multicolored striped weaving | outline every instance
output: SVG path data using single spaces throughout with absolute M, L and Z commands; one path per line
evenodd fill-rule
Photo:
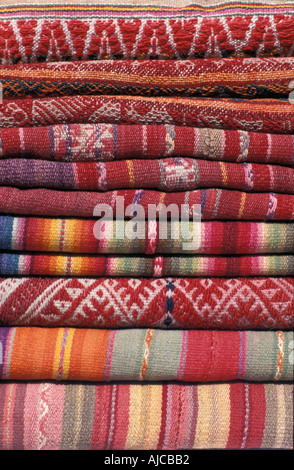
M 88 95 L 110 94 L 119 95 L 167 96 L 208 96 L 255 98 L 287 98 L 291 90 L 289 84 L 293 78 L 294 58 L 280 58 L 260 59 L 231 59 L 231 61 L 216 61 L 212 59 L 202 59 L 176 62 L 167 60 L 123 61 L 114 62 L 106 61 L 91 62 L 87 61 L 32 64 L 21 64 L 0 66 L 0 82 L 3 88 L 3 96 L 7 98 L 31 96 L 46 97 L 50 96 L 83 94 Z
M 11 128 L 0 128 L 0 158 L 28 158 L 71 162 L 78 161 L 106 161 L 126 159 L 153 159 L 177 156 L 236 162 L 250 162 L 294 166 L 294 139 L 292 135 L 258 133 L 243 131 L 226 130 L 207 128 L 194 128 L 182 126 L 160 125 L 88 124 L 63 124 L 45 127 Z
M 29 0 L 3 0 L 0 9 L 0 450 L 108 450 L 110 465 L 117 450 L 160 450 L 170 463 L 170 453 L 196 449 L 293 449 L 294 303 L 294 0 L 200 0 L 194 5 L 188 0 L 135 0 Z
M 0 449 L 82 450 L 93 449 L 123 450 L 164 449 L 248 449 L 252 448 L 291 449 L 293 444 L 293 384 L 254 384 L 250 383 L 182 385 L 172 383 L 147 385 L 133 384 L 65 384 L 43 383 L 9 383 L 0 385 Z
M 88 190 L 105 191 L 136 188 L 145 189 L 153 189 L 170 192 L 189 191 L 201 188 L 217 187 L 245 191 L 277 192 L 285 194 L 294 194 L 294 168 L 283 167 L 278 165 L 268 165 L 251 163 L 233 163 L 210 161 L 178 157 L 158 160 L 129 160 L 113 162 L 77 162 L 72 163 L 19 159 L 0 160 L 0 186 L 14 186 L 26 188 L 38 187 L 68 190 Z
M 18 254 L 3 252 L 0 255 L 0 276 L 7 276 L 26 275 L 51 276 L 104 276 L 117 277 L 124 276 L 145 277 L 194 276 L 207 277 L 222 276 L 226 277 L 251 276 L 294 276 L 294 255 L 240 256 L 161 256 L 151 257 L 119 256 L 115 257 L 98 255 L 86 256 L 79 255 L 31 254 Z
M 7 250 L 82 253 L 141 253 L 145 254 L 168 253 L 183 254 L 187 253 L 216 254 L 294 253 L 294 223 L 212 222 L 184 222 L 178 221 L 166 223 L 164 231 L 161 222 L 152 220 L 135 222 L 135 219 L 128 221 L 116 220 L 55 219 L 0 216 L 0 250 Z
M 219 278 L 126 278 L 63 278 L 35 277 L 15 278 L 0 278 L 0 325 L 5 326 L 13 325 L 28 326 L 63 326 L 97 328 L 162 328 L 241 330 L 257 329 L 261 330 L 278 329 L 288 330 L 294 328 L 294 277 Z
M 3 361 L 0 365 L 0 380 L 47 380 L 120 381 L 124 380 L 139 381 L 168 381 L 175 380 L 193 382 L 211 382 L 239 380 L 252 381 L 293 381 L 294 348 L 293 333 L 280 331 L 240 332 L 183 330 L 167 331 L 148 329 L 126 329 L 118 330 L 15 327 L 17 328 L 0 328 L 0 339 Z
M 162 210 L 161 204 L 169 205 L 174 203 L 178 208 L 181 215 L 181 204 L 188 204 L 190 217 L 192 218 L 194 204 L 201 204 L 202 220 L 263 220 L 290 221 L 294 220 L 294 195 L 274 193 L 253 193 L 210 188 L 185 192 L 170 193 L 148 190 L 116 190 L 102 193 L 81 191 L 60 191 L 45 189 L 29 189 L 23 190 L 11 187 L 0 187 L 0 213 L 60 217 L 93 217 L 93 211 L 97 204 L 108 204 L 116 217 L 116 197 L 124 197 L 125 206 L 140 204 L 147 214 L 149 204 L 155 204 L 158 208 L 158 217 Z

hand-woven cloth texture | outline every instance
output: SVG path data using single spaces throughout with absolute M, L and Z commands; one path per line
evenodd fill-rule
M 28 5 L 26 4 L 34 5 L 36 4 L 50 6 L 65 5 L 70 5 L 81 4 L 80 0 L 22 0 L 22 5 Z M 148 6 L 152 5 L 154 7 L 162 6 L 175 7 L 189 7 L 192 5 L 191 0 L 148 0 Z M 283 4 L 292 3 L 292 0 L 280 0 L 280 3 L 276 0 L 238 0 L 238 4 L 243 4 L 253 6 L 259 5 L 263 3 L 274 4 L 274 8 Z M 223 5 L 223 0 L 198 0 L 197 3 L 198 6 L 206 7 L 212 5 L 216 6 L 219 5 Z M 123 5 L 128 5 L 144 7 L 145 10 L 147 4 L 143 3 L 142 0 L 124 0 Z M 113 5 L 122 7 L 121 0 L 104 0 L 103 5 Z M 87 5 L 97 6 L 101 5 L 98 0 L 88 0 Z M 2 0 L 2 5 L 15 5 L 15 0 Z
M 28 5 L 26 4 L 34 5 L 36 4 L 50 6 L 65 5 L 71 5 L 80 4 L 81 0 L 22 0 L 22 5 Z M 191 7 L 191 0 L 148 0 L 148 6 L 152 5 L 154 7 L 162 6 L 175 7 Z M 253 6 L 259 5 L 263 3 L 274 4 L 272 8 L 277 8 L 277 5 L 281 6 L 283 4 L 292 3 L 292 0 L 280 0 L 280 3 L 276 0 L 238 0 L 238 4 L 243 4 Z M 198 0 L 197 5 L 202 7 L 223 5 L 224 1 L 222 0 Z M 147 4 L 143 3 L 142 0 L 124 0 L 123 5 L 128 5 L 144 7 L 145 10 Z M 121 0 L 104 0 L 102 4 L 122 7 Z M 98 0 L 88 0 L 87 5 L 97 6 L 101 5 Z M 15 5 L 15 0 L 2 0 L 2 5 Z
M 72 163 L 37 160 L 15 159 L 0 160 L 0 185 L 27 188 L 47 188 L 68 190 L 105 191 L 136 188 L 151 189 L 170 192 L 187 191 L 203 188 L 215 188 L 234 189 L 242 191 L 267 192 L 276 192 L 286 194 L 294 194 L 294 168 L 252 163 L 233 163 L 202 160 L 179 157 L 173 157 L 160 160 L 128 160 L 112 162 L 76 162 Z
M 126 253 L 159 254 L 163 253 L 233 254 L 294 253 L 294 223 L 250 222 L 184 222 L 179 220 L 175 222 L 168 222 L 162 227 L 161 222 L 153 220 L 145 221 L 103 220 L 67 219 L 58 219 L 0 216 L 0 250 L 53 252 L 68 253 L 111 253 L 122 254 Z
M 294 255 L 238 256 L 201 256 L 197 255 L 181 256 L 144 256 L 139 257 L 131 256 L 76 255 L 34 254 L 20 254 L 0 252 L 0 276 L 28 275 L 47 276 L 88 276 L 131 277 L 167 277 L 172 276 L 211 277 L 217 276 L 221 277 L 256 276 L 294 276 Z
M 284 134 L 293 134 L 294 126 L 294 120 L 293 105 L 286 99 L 260 99 L 243 100 L 224 98 L 153 97 L 97 95 L 93 96 L 75 95 L 73 96 L 17 99 L 13 101 L 4 99 L 0 109 L 0 127 L 6 128 L 17 127 L 45 126 L 54 124 L 91 123 L 131 124 L 184 125 L 192 127 L 225 129 Z
M 181 215 L 181 205 L 186 203 L 189 207 L 189 212 L 191 219 L 193 215 L 193 205 L 201 204 L 202 220 L 279 220 L 290 221 L 294 220 L 294 195 L 274 193 L 253 193 L 210 188 L 186 192 L 169 193 L 147 190 L 117 190 L 103 193 L 80 191 L 60 191 L 45 189 L 29 189 L 23 190 L 11 187 L 0 187 L 0 213 L 60 217 L 93 217 L 93 211 L 97 204 L 108 204 L 116 216 L 116 197 L 124 197 L 125 206 L 140 204 L 147 214 L 149 204 L 159 205 L 158 216 L 161 212 L 161 204 L 169 205 L 174 203 L 178 208 Z
M 9 128 L 0 128 L 0 158 L 28 158 L 69 162 L 82 161 L 100 161 L 166 158 L 171 157 L 191 157 L 212 160 L 239 162 L 277 164 L 285 166 L 294 166 L 294 139 L 293 135 L 257 133 L 244 131 L 225 130 L 208 128 L 192 128 L 184 126 L 162 125 L 86 124 L 73 124 L 69 125 L 57 125 L 45 127 Z
M 293 384 L 226 383 L 220 384 L 93 384 L 19 383 L 13 382 L 0 384 L 0 449 L 51 450 L 82 450 L 95 449 L 99 450 L 190 449 L 246 449 L 250 448 L 279 449 L 293 449 Z
M 106 61 L 93 61 L 67 62 L 32 64 L 0 65 L 0 82 L 3 88 L 3 96 L 7 98 L 31 96 L 45 97 L 62 95 L 96 95 L 100 94 L 158 96 L 200 96 L 215 97 L 271 98 L 288 97 L 290 92 L 289 84 L 293 78 L 294 58 L 247 59 L 203 59 L 184 61 Z
M 4 63 L 49 61 L 103 59 L 187 59 L 210 57 L 275 56 L 293 56 L 294 31 L 293 2 L 273 4 L 229 2 L 216 6 L 214 1 L 206 6 L 177 4 L 172 6 L 151 6 L 149 1 L 146 5 L 107 5 L 103 2 L 70 6 L 62 4 L 55 5 L 30 5 L 16 4 L 12 6 L 2 5 L 0 9 L 0 61 Z
M 241 330 L 256 329 L 266 330 L 271 329 L 281 329 L 286 330 L 294 328 L 294 278 L 287 277 L 283 278 L 260 277 L 256 278 L 162 278 L 157 279 L 131 278 L 98 278 L 94 279 L 76 278 L 57 278 L 41 277 L 15 278 L 0 278 L 0 326 L 14 325 L 25 326 L 63 326 L 97 328 L 130 328 L 139 327 L 156 328 Z
M 1 327 L 0 332 L 0 343 L 2 347 L 3 362 L 0 366 L 0 380 L 26 380 L 109 381 L 161 381 L 216 382 L 237 380 L 254 381 L 293 381 L 294 347 L 292 331 L 205 331 L 191 330 L 129 329 L 111 330 L 99 329 L 71 328 Z

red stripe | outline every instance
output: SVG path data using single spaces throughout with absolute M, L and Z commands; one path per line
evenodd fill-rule
M 112 444 L 113 449 L 125 448 L 125 446 L 127 439 L 129 423 L 130 397 L 130 385 L 125 384 L 121 384 L 117 389 L 116 403 L 114 419 L 114 424 Z
M 246 441 L 245 448 L 260 448 L 262 441 L 265 424 L 266 406 L 266 402 L 265 389 L 263 384 L 254 384 L 253 386 L 249 384 L 249 407 L 250 411 L 249 416 L 249 422 L 248 433 Z
M 13 424 L 12 429 L 17 431 L 13 436 L 13 450 L 24 450 L 24 429 L 25 425 L 23 417 L 24 404 L 27 387 L 27 383 L 23 383 L 17 385 L 16 389 L 15 404 L 13 416 Z M 16 421 L 18 423 L 16 427 L 15 425 Z M 0 420 L 1 423 L 1 417 Z
M 184 155 L 188 157 L 193 157 L 194 153 L 195 139 L 195 137 L 194 128 L 190 128 L 182 127 L 180 130 L 177 126 L 176 130 L 176 134 L 174 140 L 175 148 L 173 154 L 176 155 Z M 188 141 L 191 145 L 186 145 Z M 190 143 L 194 142 L 194 143 L 193 147 Z
M 161 425 L 157 449 L 162 449 L 163 447 L 165 435 L 166 428 L 167 412 L 167 399 L 168 387 L 166 386 L 161 388 L 162 392 L 162 397 L 161 416 Z
M 250 162 L 252 158 L 257 159 L 259 159 L 255 161 L 266 162 L 265 156 L 267 155 L 268 145 L 267 135 L 260 133 L 250 133 L 250 143 L 248 151 L 248 155 L 246 159 L 246 161 Z
M 111 405 L 111 392 L 112 388 L 107 386 L 102 385 L 96 388 L 95 407 L 95 411 L 93 423 L 92 432 L 91 449 L 99 450 L 107 448 L 108 436 L 109 424 Z
M 10 384 L 6 384 L 5 382 L 1 384 L 0 395 L 0 450 L 2 450 L 5 448 L 4 441 L 4 435 L 3 430 L 4 432 L 3 425 L 6 408 L 5 407 L 5 402 L 7 390 Z
M 81 190 L 87 190 L 85 189 L 92 190 L 97 189 L 98 182 L 99 178 L 99 168 L 98 164 L 91 165 L 91 171 L 89 171 L 89 167 L 87 162 L 80 162 L 77 164 L 73 164 L 74 175 L 75 179 L 75 187 Z
M 225 145 L 223 159 L 227 159 L 231 161 L 236 161 L 236 156 L 239 155 L 240 151 L 241 143 L 239 138 L 240 134 L 238 133 L 232 134 L 230 135 L 234 135 L 234 138 L 229 138 L 230 133 L 227 131 L 225 131 Z
M 226 447 L 229 449 L 240 449 L 242 443 L 244 431 L 246 409 L 245 408 L 245 388 L 244 384 L 240 383 L 235 383 L 230 385 L 230 427 L 229 436 Z

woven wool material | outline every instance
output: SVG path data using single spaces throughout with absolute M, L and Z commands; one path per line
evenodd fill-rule
M 96 328 L 123 328 L 146 327 L 150 328 L 217 329 L 237 330 L 260 329 L 281 329 L 286 330 L 294 328 L 294 278 L 273 278 L 269 277 L 224 279 L 220 278 L 162 278 L 158 279 L 112 278 L 87 279 L 83 278 L 0 278 L 0 325 L 5 326 L 13 325 L 26 326 L 63 326 Z
M 7 276 L 23 275 L 56 276 L 104 276 L 167 277 L 172 276 L 211 277 L 218 276 L 222 277 L 255 276 L 294 276 L 294 255 L 240 256 L 188 256 L 147 256 L 143 257 L 127 256 L 110 256 L 94 255 L 90 256 L 42 254 L 15 254 L 3 252 L 0 255 L 0 275 Z
M 257 381 L 293 381 L 293 333 L 289 331 L 249 331 L 245 332 L 231 331 L 182 330 L 166 331 L 150 329 L 129 329 L 115 330 L 91 329 L 15 327 L 16 328 L 0 328 L 0 342 L 2 346 L 3 362 L 0 366 L 0 380 L 58 380 L 81 381 L 169 381 L 173 380 L 193 382 L 209 382 L 238 380 Z
M 74 124 L 70 125 L 58 125 L 45 127 L 19 128 L 0 128 L 0 158 L 28 158 L 71 162 L 78 161 L 106 161 L 127 159 L 131 160 L 141 158 L 145 159 L 162 158 L 177 156 L 236 162 L 277 164 L 287 166 L 294 166 L 294 135 L 256 133 L 244 131 L 225 130 L 205 128 L 193 128 L 182 126 L 103 124 Z
M 293 134 L 294 124 L 293 106 L 288 100 L 270 99 L 236 100 L 225 98 L 152 97 L 130 96 L 88 96 L 74 95 L 76 96 L 19 99 L 14 101 L 4 99 L 0 111 L 0 126 L 5 128 L 18 127 L 43 126 L 57 124 L 88 123 L 137 124 L 165 124 L 184 125 L 205 128 L 214 128 L 284 134 Z
M 258 59 L 225 59 L 221 61 L 210 59 L 203 59 L 184 61 L 118 61 L 114 62 L 106 61 L 91 62 L 87 61 L 32 64 L 27 65 L 23 64 L 0 66 L 0 82 L 3 88 L 3 96 L 7 98 L 31 96 L 51 96 L 80 94 L 91 95 L 106 94 L 156 96 L 209 96 L 255 98 L 271 98 L 288 97 L 290 92 L 289 84 L 293 78 L 294 58 L 284 58 Z
M 235 383 L 190 385 L 186 384 L 103 384 L 99 385 L 91 384 L 19 383 L 0 384 L 0 449 L 50 450 L 125 449 L 129 450 L 160 449 L 229 449 L 268 448 L 289 449 L 293 448 L 293 384 L 267 384 Z
M 179 157 L 158 160 L 129 160 L 113 162 L 77 162 L 73 163 L 36 160 L 14 159 L 0 160 L 0 185 L 5 186 L 13 186 L 25 188 L 46 188 L 70 190 L 78 190 L 105 191 L 136 188 L 161 190 L 169 192 L 190 191 L 201 188 L 217 187 L 245 191 L 277 192 L 287 194 L 294 194 L 294 168 L 283 167 L 278 165 L 269 165 L 250 163 L 234 163 L 210 161 Z
M 11 187 L 0 187 L 0 213 L 63 217 L 93 217 L 94 208 L 98 204 L 108 204 L 116 216 L 116 197 L 124 197 L 125 207 L 131 204 L 140 204 L 147 214 L 149 203 L 157 206 L 161 203 L 166 205 L 175 204 L 181 214 L 181 205 L 186 203 L 189 207 L 189 213 L 192 219 L 194 204 L 201 204 L 202 220 L 220 219 L 225 220 L 294 220 L 294 195 L 267 193 L 252 193 L 209 188 L 189 192 L 167 193 L 144 190 L 120 190 L 104 193 L 100 193 L 81 191 L 58 191 L 43 189 L 22 190 Z
M 168 253 L 231 254 L 284 253 L 294 253 L 294 223 L 214 222 L 190 222 L 186 224 L 180 221 L 176 222 L 166 222 L 166 234 L 162 229 L 161 222 L 152 220 L 147 222 L 143 220 L 139 222 L 118 220 L 101 222 L 97 220 L 71 219 L 55 219 L 0 216 L 0 250 L 82 253 L 141 253 L 145 254 Z M 130 236 L 136 233 L 136 239 Z
M 42 5 L 51 5 L 51 7 L 59 5 L 71 5 L 80 4 L 81 0 L 22 0 L 22 5 L 26 5 L 28 4 L 33 5 L 37 4 Z M 148 5 L 156 6 L 181 7 L 187 7 L 193 5 L 192 0 L 148 0 Z M 239 4 L 249 5 L 253 7 L 263 3 L 274 4 L 274 9 L 277 5 L 281 6 L 283 4 L 292 3 L 292 0 L 271 0 L 233 0 L 229 3 L 233 4 L 234 1 Z M 212 5 L 224 5 L 224 0 L 198 0 L 196 4 L 205 7 Z M 123 5 L 142 6 L 146 7 L 146 4 L 142 3 L 142 0 L 123 0 L 123 4 Z M 104 0 L 103 5 L 115 5 L 122 6 L 121 2 L 122 0 Z M 9 5 L 16 6 L 16 0 L 2 0 L 2 5 Z M 87 5 L 99 5 L 99 0 L 87 0 Z
M 0 27 L 1 47 L 0 60 L 4 63 L 72 60 L 105 59 L 188 59 L 208 57 L 277 56 L 293 56 L 294 26 L 294 3 L 268 5 L 257 3 L 223 3 L 216 7 L 214 1 L 207 6 L 189 5 L 179 8 L 180 4 L 168 6 L 147 5 L 107 5 L 99 3 L 69 6 L 63 4 L 53 5 L 14 5 L 10 7 L 3 5 L 0 9 Z

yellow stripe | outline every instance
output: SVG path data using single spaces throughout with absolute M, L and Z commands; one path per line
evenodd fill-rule
M 227 185 L 227 177 L 226 168 L 224 162 L 219 162 L 221 168 L 223 180 L 223 184 L 226 185 Z
M 59 220 L 57 219 L 45 219 L 44 221 L 43 232 L 43 242 L 45 251 L 59 251 L 56 242 L 57 238 L 56 234 L 59 235 L 60 231 L 60 227 Z
M 164 202 L 164 201 L 166 197 L 166 193 L 162 193 L 164 192 L 160 193 L 159 205 L 160 204 L 162 204 L 163 206 Z
M 133 162 L 129 160 L 127 160 L 127 164 L 129 173 L 130 182 L 131 186 L 134 186 L 135 182 L 134 167 Z
M 71 220 L 67 220 L 64 232 L 64 244 L 63 244 L 65 253 L 66 252 L 75 252 L 79 251 L 78 249 L 80 240 L 79 225 L 80 225 L 79 220 L 75 219 Z M 85 232 L 85 237 L 87 237 L 87 235 Z
M 203 385 L 198 385 L 198 416 L 195 437 L 193 448 L 198 449 L 210 448 L 210 435 L 212 427 L 210 421 L 211 419 L 213 402 L 210 391 L 211 391 L 211 386 Z
M 130 385 L 130 397 L 129 401 L 130 405 L 129 408 L 129 424 L 128 433 L 125 446 L 125 449 L 142 450 L 142 424 L 143 414 L 142 405 L 144 397 L 143 395 L 147 385 L 143 386 L 134 385 Z
M 285 434 L 287 427 L 285 421 L 286 415 L 286 411 L 284 395 L 284 387 L 279 385 L 276 385 L 277 397 L 277 405 L 278 409 L 277 416 L 277 432 L 275 441 L 274 448 L 282 448 L 285 436 Z
M 225 448 L 228 442 L 230 427 L 230 384 L 222 384 L 217 386 L 211 385 L 198 385 L 198 416 L 194 444 L 193 448 L 197 449 L 212 448 Z
M 65 256 L 51 256 L 51 266 L 52 268 L 51 273 L 54 274 L 59 275 L 63 275 L 66 273 L 67 257 Z M 54 269 L 53 267 L 54 264 Z
M 60 247 L 61 247 L 59 251 L 68 252 L 72 252 L 73 250 L 72 249 L 74 244 L 76 240 L 76 232 L 74 229 L 74 220 L 67 219 L 64 224 L 63 227 L 63 235 L 62 232 L 62 224 L 60 227 L 60 234 L 59 238 L 60 242 Z M 63 237 L 63 241 L 61 241 L 61 237 Z
M 60 360 L 60 356 L 62 344 L 62 342 L 65 328 L 59 328 L 58 330 L 58 334 L 55 348 L 54 357 L 53 369 L 53 373 L 52 375 L 53 379 L 57 379 L 58 377 L 58 371 Z
M 120 6 L 109 5 L 105 6 L 77 6 L 79 5 L 71 6 L 58 6 L 50 5 L 46 7 L 33 5 L 33 10 L 42 12 L 55 11 L 70 11 L 72 10 L 77 12 L 81 11 L 83 12 L 95 10 L 96 11 L 110 11 L 108 12 L 116 11 L 129 12 L 136 11 L 147 12 L 151 11 L 170 12 L 192 11 L 199 12 L 205 11 L 206 12 L 213 12 L 226 11 L 229 9 L 223 5 L 211 6 L 204 6 L 190 5 L 179 7 L 155 6 L 131 6 L 127 5 L 122 7 Z M 281 9 L 285 8 L 285 4 L 260 4 L 254 5 L 251 3 L 238 3 L 234 5 L 234 9 L 239 8 L 247 10 L 266 10 Z M 11 12 L 32 11 L 32 6 L 11 7 L 7 8 L 2 6 L 1 8 L 6 12 Z M 294 7 L 294 2 L 286 5 L 287 8 Z M 234 15 L 234 10 L 231 14 Z
M 241 218 L 244 210 L 246 198 L 246 194 L 247 193 L 243 192 L 241 197 L 241 201 L 240 208 L 238 216 L 239 220 Z
M 149 392 L 148 397 L 148 406 L 146 419 L 147 421 L 145 433 L 144 445 L 144 449 L 155 449 L 157 448 L 160 432 L 161 423 L 162 405 L 162 386 L 157 384 L 147 388 Z
M 43 69 L 35 69 L 31 70 L 30 68 L 22 70 L 15 69 L 12 74 L 10 69 L 0 69 L 0 76 L 4 78 L 11 75 L 15 78 L 20 78 L 23 80 L 32 78 L 46 81 L 50 80 L 63 79 L 79 80 L 82 79 L 99 81 L 114 80 L 117 82 L 135 82 L 132 84 L 137 85 L 138 81 L 142 84 L 155 85 L 178 86 L 179 82 L 178 77 L 171 75 L 139 75 L 132 73 L 121 73 L 109 71 L 89 70 L 69 70 L 63 70 L 57 71 L 49 68 Z M 267 77 L 272 80 L 289 79 L 289 82 L 293 77 L 293 70 L 283 70 L 267 72 L 265 71 L 260 72 L 256 71 L 250 72 L 240 72 L 236 74 L 228 73 L 222 73 L 222 81 L 230 83 L 239 81 L 243 83 L 245 80 L 257 83 L 261 81 L 263 84 Z M 190 76 L 184 77 L 184 81 L 185 85 L 193 85 L 207 81 L 211 83 L 215 82 L 219 76 L 219 73 L 211 72 L 203 72 L 196 76 Z M 288 89 L 288 84 L 280 84 L 281 87 Z
M 230 384 L 220 384 L 215 388 L 216 392 L 216 398 L 217 402 L 216 411 L 216 420 L 217 422 L 215 440 L 216 446 L 219 448 L 226 448 L 229 437 L 230 425 L 230 408 L 231 410 L 230 401 Z
M 74 328 L 70 328 L 68 332 L 66 345 L 65 347 L 63 364 L 62 373 L 61 379 L 66 380 L 68 377 L 69 372 L 70 368 L 70 357 L 71 351 L 74 335 L 75 330 Z
M 281 331 L 277 331 L 276 333 L 278 340 L 278 353 L 277 368 L 276 373 L 274 379 L 275 381 L 279 380 L 282 372 L 283 363 L 284 353 L 284 341 L 283 332 Z
M 82 408 L 84 399 L 83 398 L 84 393 L 84 389 L 83 385 L 79 385 L 77 389 L 77 393 L 75 403 L 76 401 L 74 420 L 73 418 L 74 428 L 74 437 L 73 448 L 74 450 L 78 448 L 78 442 L 80 437 L 82 422 Z

